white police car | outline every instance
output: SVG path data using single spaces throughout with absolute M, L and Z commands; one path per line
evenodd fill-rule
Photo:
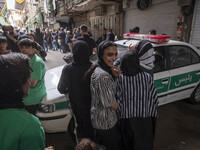
M 154 43 L 152 43 L 155 51 L 155 61 L 154 76 L 154 80 L 158 95 L 159 99 L 159 105 L 165 104 L 179 100 L 189 98 L 190 102 L 195 103 L 200 103 L 200 50 L 185 42 L 175 41 L 164 38 L 157 36 L 153 38 L 148 38 L 149 41 L 153 40 Z M 60 94 L 57 90 L 57 86 L 61 73 L 63 66 L 62 66 L 47 70 L 45 77 L 47 92 L 47 94 L 43 101 L 40 109 L 36 114 L 39 118 L 46 132 L 55 132 L 68 131 L 69 129 L 74 127 L 74 121 L 70 111 L 69 100 L 67 96 Z M 118 51 L 120 57 L 126 49 L 127 50 L 129 45 L 137 43 L 140 40 L 133 39 L 126 35 L 125 36 L 130 39 L 120 40 L 115 42 L 118 46 Z M 167 39 L 170 42 L 166 42 Z M 161 44 L 155 44 L 159 42 Z M 144 37 L 141 38 L 145 39 Z
M 118 46 L 118 51 L 120 56 L 126 48 L 127 49 L 130 44 L 136 44 L 139 40 L 136 39 L 143 39 L 148 40 L 153 42 L 155 60 L 154 65 L 155 65 L 154 70 L 154 81 L 157 91 L 159 99 L 159 105 L 165 104 L 179 100 L 189 98 L 191 103 L 200 103 L 200 50 L 189 44 L 184 42 L 169 40 L 170 36 L 160 35 L 156 35 L 152 36 L 148 35 L 132 34 L 124 34 L 125 40 L 120 40 L 115 42 Z

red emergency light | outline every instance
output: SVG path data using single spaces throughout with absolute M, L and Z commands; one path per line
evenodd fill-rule
M 145 34 L 131 33 L 126 33 L 125 35 L 124 33 L 124 38 L 131 39 L 143 40 L 147 40 L 151 42 L 159 44 L 164 43 L 170 42 L 169 41 L 171 37 L 167 35 L 149 35 Z

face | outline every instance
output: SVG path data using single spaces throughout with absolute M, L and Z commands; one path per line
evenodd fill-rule
M 30 76 L 27 81 L 26 80 L 26 84 L 25 82 L 23 86 L 22 85 L 22 90 L 24 94 L 24 97 L 28 95 L 29 89 L 31 85 L 31 81 Z
M 14 34 L 14 29 L 12 27 L 8 27 L 7 29 L 10 35 Z
M 21 53 L 28 55 L 28 57 L 32 58 L 32 57 L 35 53 L 35 49 L 30 46 L 31 47 L 25 46 L 19 46 Z
M 117 47 L 116 46 L 112 46 L 107 48 L 104 50 L 104 52 L 103 57 L 102 57 L 104 61 L 109 67 L 113 67 L 114 63 L 117 59 L 117 55 L 118 55 L 117 51 Z
M 5 43 L 0 43 L 0 52 L 5 52 L 6 51 L 7 43 L 3 42 Z

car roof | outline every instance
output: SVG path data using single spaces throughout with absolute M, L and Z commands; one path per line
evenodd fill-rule
M 200 55 L 200 53 L 199 49 L 198 49 L 190 44 L 185 42 L 173 40 L 169 40 L 169 42 L 160 44 L 152 43 L 151 43 L 153 46 L 154 47 L 164 46 L 177 45 L 189 46 L 190 47 L 193 49 Z M 131 44 L 135 44 L 139 42 L 141 40 L 131 39 L 125 39 L 121 40 L 115 41 L 116 44 L 122 46 L 126 47 L 126 48 Z

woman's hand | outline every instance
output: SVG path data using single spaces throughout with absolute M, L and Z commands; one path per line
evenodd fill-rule
M 52 146 L 48 146 L 50 147 L 45 148 L 45 150 L 54 150 L 54 147 Z
M 128 47 L 128 50 L 136 50 L 136 44 L 132 45 L 131 43 Z
M 112 72 L 115 77 L 116 77 L 120 76 L 118 75 L 122 73 L 121 69 L 119 67 L 115 66 L 112 67 Z

